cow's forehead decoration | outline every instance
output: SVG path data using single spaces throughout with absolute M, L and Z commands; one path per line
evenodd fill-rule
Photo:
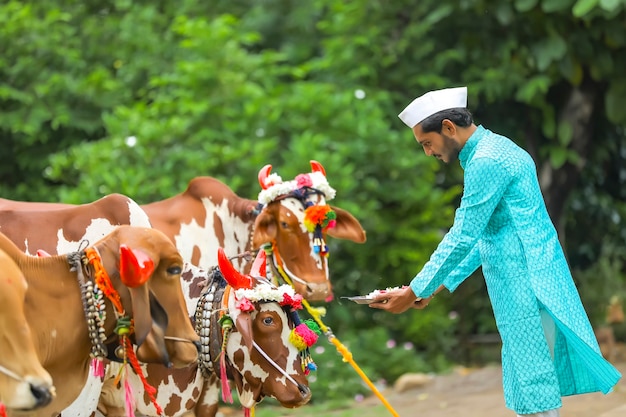
M 330 200 L 334 198 L 336 194 L 336 190 L 331 187 L 328 182 L 324 173 L 317 171 L 312 173 L 300 174 L 293 180 L 289 181 L 283 181 L 281 177 L 276 173 L 270 174 L 263 178 L 261 185 L 263 189 L 258 196 L 258 201 L 262 204 L 267 204 L 281 197 L 295 194 L 299 196 L 304 197 L 308 191 L 313 190 L 323 194 L 326 200 Z
M 255 309 L 253 303 L 264 302 L 276 302 L 283 307 L 287 306 L 294 310 L 302 309 L 302 295 L 296 293 L 293 287 L 286 284 L 276 287 L 268 283 L 260 282 L 253 288 L 248 289 L 242 288 L 235 291 L 236 308 L 245 312 L 249 312 Z

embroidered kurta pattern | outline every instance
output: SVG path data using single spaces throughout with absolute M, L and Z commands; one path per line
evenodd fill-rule
M 600 391 L 607 394 L 621 377 L 620 373 L 602 357 L 598 344 L 574 283 L 555 229 L 546 209 L 538 181 L 534 162 L 529 154 L 509 139 L 478 126 L 459 154 L 459 159 L 464 172 L 464 190 L 460 206 L 456 211 L 453 225 L 423 268 L 410 283 L 417 297 L 429 297 L 442 283 L 452 292 L 481 265 L 502 343 L 503 386 L 506 406 L 519 414 L 532 414 L 561 407 L 561 396 Z

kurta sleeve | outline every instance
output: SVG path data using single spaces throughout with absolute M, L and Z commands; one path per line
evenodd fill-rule
M 480 238 L 495 208 L 500 201 L 511 179 L 510 173 L 497 161 L 488 157 L 476 157 L 470 161 L 465 170 L 464 177 L 464 190 L 460 206 L 456 211 L 453 226 L 445 236 L 421 271 L 415 276 L 410 285 L 417 297 L 430 297 L 434 292 L 471 252 Z M 451 285 L 457 279 L 451 278 Z M 453 276 L 461 272 L 460 268 Z M 474 258 L 468 258 L 469 263 Z
M 443 284 L 450 292 L 454 292 L 461 283 L 478 269 L 481 264 L 481 260 L 478 245 L 474 245 L 467 256 L 459 264 L 444 280 Z

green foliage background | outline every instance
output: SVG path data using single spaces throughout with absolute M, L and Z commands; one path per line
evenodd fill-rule
M 125 193 L 143 204 L 180 193 L 193 176 L 217 176 L 245 198 L 257 198 L 257 171 L 269 162 L 284 179 L 308 170 L 311 158 L 321 162 L 338 193 L 335 204 L 352 212 L 368 232 L 367 244 L 331 241 L 331 271 L 338 298 L 328 306 L 328 322 L 337 334 L 358 340 L 363 331 L 376 335 L 364 356 L 373 357 L 374 375 L 393 380 L 402 370 L 380 359 L 387 339 L 412 343 L 416 370 L 441 370 L 451 361 L 486 360 L 469 345 L 471 335 L 494 333 L 495 327 L 480 272 L 466 281 L 454 295 L 443 295 L 425 311 L 393 316 L 340 301 L 339 296 L 359 294 L 383 287 L 406 284 L 418 272 L 451 223 L 461 189 L 462 174 L 457 166 L 444 166 L 426 157 L 396 115 L 412 98 L 431 89 L 467 84 L 476 121 L 517 141 L 535 157 L 548 207 L 565 245 L 580 292 L 594 324 L 602 324 L 604 307 L 610 295 L 624 295 L 625 270 L 626 164 L 626 16 L 624 0 L 470 0 L 448 1 L 316 0 L 140 1 L 10 0 L 0 4 L 0 144 L 0 196 L 11 199 L 84 203 L 113 192 Z

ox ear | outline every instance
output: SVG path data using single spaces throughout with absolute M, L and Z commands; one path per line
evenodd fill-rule
M 250 270 L 250 275 L 255 276 L 259 276 L 266 277 L 266 264 L 267 260 L 266 258 L 266 254 L 264 250 L 259 250 Z
M 167 313 L 163 307 L 152 293 L 147 286 L 142 286 L 129 289 L 132 298 L 133 318 L 133 322 L 135 333 L 135 341 L 137 345 L 137 354 L 141 361 L 161 362 L 165 365 L 169 365 L 169 355 L 165 343 L 165 332 L 168 325 L 168 318 Z
M 331 206 L 331 208 L 336 214 L 336 226 L 327 229 L 327 234 L 332 237 L 342 239 L 350 240 L 357 243 L 364 243 L 366 240 L 366 233 L 357 219 L 347 211 L 337 207 Z
M 255 220 L 254 229 L 252 240 L 253 246 L 257 248 L 266 243 L 274 241 L 277 236 L 277 230 L 276 221 L 274 215 L 266 208 L 259 214 Z
M 235 289 L 246 288 L 252 288 L 252 280 L 249 276 L 239 273 L 234 267 L 226 255 L 222 247 L 218 248 L 218 265 L 222 274 L 229 285 Z
M 268 177 L 270 173 L 272 168 L 272 164 L 267 164 L 259 171 L 258 176 L 258 180 L 260 185 L 263 190 L 267 189 L 267 185 L 265 183 L 266 178 Z
M 127 287 L 134 288 L 144 284 L 151 276 L 154 271 L 154 261 L 143 251 L 136 249 L 130 249 L 126 244 L 120 244 L 119 248 L 120 254 L 120 276 L 122 281 Z
M 242 312 L 236 316 L 236 321 L 235 326 L 237 330 L 241 335 L 242 339 L 249 351 L 252 351 L 253 345 L 253 338 L 252 323 L 251 314 L 248 312 Z
M 326 173 L 324 168 L 320 162 L 314 160 L 310 160 L 310 164 L 312 169 L 312 172 L 319 172 L 326 176 Z

